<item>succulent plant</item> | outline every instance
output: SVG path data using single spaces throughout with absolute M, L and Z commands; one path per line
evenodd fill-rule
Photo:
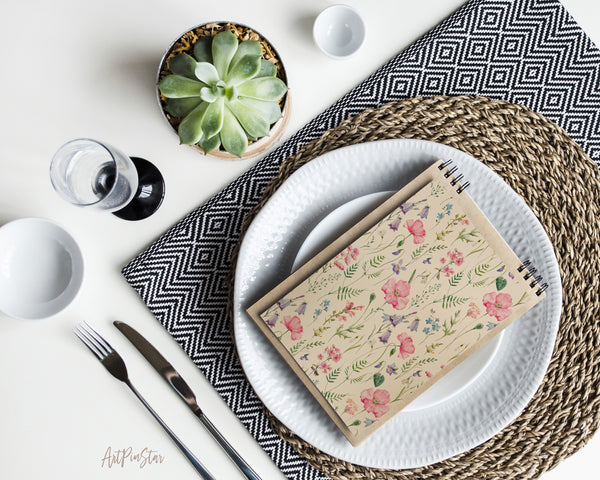
M 178 128 L 179 140 L 184 144 L 197 144 L 207 153 L 222 148 L 234 155 L 241 156 L 246 150 L 249 140 L 256 140 L 269 134 L 270 128 L 281 116 L 280 100 L 287 91 L 285 83 L 277 77 L 277 66 L 262 58 L 262 48 L 259 41 L 249 40 L 240 42 L 231 31 L 225 30 L 210 38 L 205 36 L 195 43 L 192 56 L 185 53 L 178 54 L 170 59 L 169 67 L 172 73 L 164 77 L 158 84 L 159 91 L 166 99 L 165 111 L 175 117 L 182 118 Z

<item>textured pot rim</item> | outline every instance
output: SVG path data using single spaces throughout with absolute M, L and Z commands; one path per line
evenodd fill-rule
M 250 29 L 267 42 L 280 62 L 281 67 L 284 73 L 285 82 L 288 89 L 282 110 L 282 116 L 271 128 L 268 135 L 257 140 L 251 143 L 241 157 L 236 156 L 224 150 L 219 150 L 206 153 L 196 144 L 188 146 L 200 152 L 205 155 L 221 159 L 232 160 L 246 160 L 255 156 L 265 151 L 274 146 L 281 136 L 289 120 L 291 107 L 290 90 L 287 74 L 284 63 L 280 54 L 269 40 L 260 32 L 254 28 L 242 23 L 234 21 L 212 21 L 201 23 L 187 29 L 174 39 L 165 51 L 160 61 L 156 76 L 155 85 L 156 99 L 161 112 L 171 129 L 178 138 L 178 133 L 169 120 L 162 104 L 158 85 L 163 67 L 175 44 L 180 41 L 183 36 L 199 28 L 212 24 L 222 25 L 226 24 L 230 24 Z

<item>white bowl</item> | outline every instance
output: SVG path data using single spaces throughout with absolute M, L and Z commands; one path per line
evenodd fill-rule
M 322 11 L 315 20 L 313 28 L 313 37 L 316 44 L 324 53 L 333 58 L 338 59 L 347 58 L 356 52 L 362 45 L 366 36 L 366 31 L 364 22 L 356 10 L 346 5 L 333 5 Z
M 0 310 L 12 317 L 20 319 L 39 319 L 49 317 L 63 310 L 75 297 L 81 285 L 83 277 L 83 258 L 80 250 L 72 236 L 52 221 L 38 218 L 25 218 L 10 222 L 0 228 Z

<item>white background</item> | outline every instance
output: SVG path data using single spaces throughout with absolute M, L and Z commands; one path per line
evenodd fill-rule
M 0 315 L 0 479 L 130 479 L 197 478 L 197 474 L 127 388 L 113 379 L 72 335 L 72 328 L 85 319 L 103 332 L 126 360 L 133 383 L 219 480 L 243 478 L 193 416 L 110 323 L 118 318 L 138 328 L 177 368 L 197 394 L 205 413 L 264 479 L 284 479 L 282 475 L 184 353 L 151 314 L 120 274 L 120 267 L 181 218 L 249 168 L 255 161 L 225 161 L 204 157 L 188 147 L 178 145 L 178 139 L 162 117 L 155 98 L 155 75 L 163 52 L 180 33 L 197 24 L 217 20 L 232 20 L 250 25 L 268 37 L 284 59 L 294 105 L 285 136 L 294 132 L 395 54 L 409 45 L 463 4 L 464 0 L 404 0 L 346 1 L 361 13 L 367 25 L 367 42 L 351 60 L 335 61 L 322 54 L 312 42 L 311 25 L 319 11 L 335 2 L 323 0 L 288 2 L 274 0 L 201 2 L 189 0 L 106 0 L 101 2 L 21 0 L 0 3 L 0 42 L 2 107 L 0 121 L 0 225 L 18 218 L 34 216 L 53 219 L 70 231 L 81 246 L 87 267 L 81 292 L 67 310 L 52 318 L 38 321 L 19 321 Z M 161 168 L 168 190 L 161 209 L 150 219 L 134 223 L 67 205 L 53 191 L 48 178 L 48 165 L 54 151 L 64 142 L 84 135 L 116 145 L 128 154 L 147 158 Z M 596 437 L 583 449 L 541 477 L 545 480 L 591 477 L 600 456 L 600 440 Z M 564 4 L 596 44 L 600 44 L 600 4 L 591 0 L 563 0 Z M 134 463 L 109 467 L 101 462 L 108 448 L 115 450 L 131 447 L 135 453 L 149 447 L 164 457 L 163 463 L 140 467 Z

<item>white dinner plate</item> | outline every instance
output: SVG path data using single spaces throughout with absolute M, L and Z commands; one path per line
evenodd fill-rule
M 252 222 L 243 240 L 237 263 L 234 293 L 234 330 L 236 344 L 242 365 L 250 383 L 267 408 L 285 425 L 303 439 L 324 452 L 351 463 L 378 468 L 413 468 L 437 462 L 470 449 L 489 439 L 516 418 L 532 397 L 543 379 L 551 357 L 558 328 L 562 301 L 560 274 L 552 246 L 543 228 L 522 199 L 498 176 L 476 159 L 454 148 L 432 142 L 406 139 L 398 139 L 359 144 L 332 151 L 308 163 L 292 175 L 273 195 Z M 245 312 L 248 307 L 289 275 L 296 257 L 308 254 L 321 247 L 337 229 L 348 226 L 364 215 L 367 200 L 351 201 L 379 192 L 397 191 L 439 158 L 453 160 L 471 183 L 468 192 L 521 259 L 530 259 L 548 284 L 547 298 L 505 330 L 500 340 L 485 347 L 480 368 L 456 367 L 464 374 L 456 376 L 447 389 L 434 385 L 423 399 L 414 402 L 357 447 L 352 447 L 312 396 Z M 310 239 L 321 235 L 313 232 L 323 231 L 321 240 Z M 303 244 L 307 252 L 298 254 Z

